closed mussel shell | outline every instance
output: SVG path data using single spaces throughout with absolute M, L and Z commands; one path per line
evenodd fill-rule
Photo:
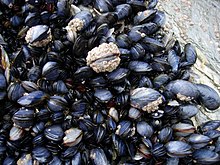
M 64 133 L 60 125 L 53 125 L 48 127 L 44 130 L 44 134 L 47 139 L 54 141 L 61 141 L 64 135 Z
M 105 89 L 96 89 L 94 95 L 97 100 L 102 103 L 106 103 L 111 100 L 111 99 L 113 96 L 111 92 L 109 90 Z
M 199 93 L 199 100 L 204 106 L 210 110 L 214 110 L 220 107 L 220 98 L 217 92 L 212 88 L 206 85 L 202 84 L 198 84 L 195 86 L 197 86 Z
M 24 130 L 15 126 L 13 126 L 10 131 L 9 136 L 10 140 L 15 141 L 20 139 L 24 136 L 25 132 Z
M 167 150 L 167 154 L 172 157 L 179 157 L 179 158 L 187 156 L 191 154 L 192 154 L 191 146 L 188 144 L 184 142 L 180 141 L 171 141 L 169 142 L 165 145 Z
M 37 105 L 41 103 L 48 97 L 47 94 L 42 91 L 36 91 L 32 92 L 28 94 L 23 96 L 17 100 L 18 104 L 19 104 L 25 107 L 32 107 Z
M 154 17 L 157 11 L 158 10 L 152 9 L 150 10 L 146 10 L 142 12 L 139 12 L 134 18 L 134 24 L 137 25 L 137 24 L 141 24 L 151 21 Z
M 128 68 L 132 71 L 136 73 L 143 74 L 147 73 L 148 72 L 152 71 L 152 69 L 150 65 L 148 63 L 140 61 L 131 61 L 128 66 Z
M 59 69 L 58 64 L 59 63 L 50 61 L 46 63 L 43 67 L 42 72 L 42 76 L 46 78 L 46 80 L 53 81 L 57 79 L 59 75 L 60 71 L 59 73 Z
M 211 138 L 210 138 L 207 136 L 199 134 L 193 134 L 188 138 L 188 142 L 192 145 L 193 148 L 198 149 L 199 149 L 207 145 L 208 145 L 209 142 L 211 142 Z
M 160 131 L 158 135 L 158 140 L 159 138 L 160 142 L 165 143 L 169 142 L 172 138 L 173 136 L 173 132 L 172 128 L 168 127 L 163 128 L 161 131 Z
M 125 68 L 119 68 L 117 69 L 112 72 L 108 74 L 107 75 L 108 80 L 113 83 L 118 83 L 123 81 L 129 74 L 129 70 Z
M 33 126 L 34 120 L 33 121 L 34 117 L 34 110 L 30 109 L 20 109 L 14 114 L 12 119 L 14 123 L 18 126 L 22 128 L 28 128 L 32 126 Z
M 34 149 L 33 147 L 32 154 L 33 158 L 40 162 L 41 163 L 46 163 L 50 162 L 52 158 L 51 154 L 48 149 L 47 149 L 44 147 L 35 147 Z
M 216 163 L 220 161 L 220 157 L 219 154 L 213 151 L 205 149 L 198 149 L 200 150 L 195 150 L 194 154 L 193 152 L 193 157 L 196 162 L 196 163 L 205 165 L 212 164 Z
M 116 134 L 124 138 L 128 138 L 132 133 L 132 125 L 130 124 L 133 124 L 129 121 L 121 121 L 118 125 L 117 127 Z
M 136 128 L 137 131 L 140 135 L 144 137 L 149 138 L 153 135 L 154 130 L 153 130 L 152 126 L 150 126 L 147 122 L 143 121 L 141 121 L 137 123 Z
M 149 113 L 158 109 L 160 104 L 163 103 L 164 99 L 163 95 L 162 95 L 157 91 L 153 89 L 149 88 L 141 87 L 143 88 L 137 88 L 132 91 L 131 92 L 130 102 L 131 106 L 135 107 L 136 108 L 144 110 L 142 111 L 147 111 Z
M 174 96 L 178 98 L 179 100 L 184 101 L 189 101 L 193 99 L 197 99 L 199 95 L 199 92 L 196 85 L 190 82 L 183 80 L 174 80 L 176 81 L 172 81 L 164 88 L 166 88 L 166 92 L 165 92 L 167 96 L 173 98 Z
M 208 121 L 202 124 L 201 125 L 201 130 L 204 132 L 211 131 L 209 130 L 214 130 L 220 127 L 220 120 L 210 120 L 212 121 Z
M 67 107 L 67 102 L 63 97 L 59 96 L 51 96 L 47 103 L 47 106 L 49 110 L 53 112 L 57 112 L 64 111 Z
M 13 101 L 17 101 L 20 97 L 22 97 L 25 92 L 24 88 L 22 87 L 20 83 L 13 83 L 9 85 L 7 90 L 8 94 L 8 98 Z
M 196 105 L 190 104 L 185 104 L 187 105 L 183 105 L 179 106 L 178 115 L 181 119 L 185 119 L 190 118 L 196 115 L 199 111 L 198 107 Z
M 107 165 L 109 164 L 106 156 L 104 151 L 100 148 L 95 148 L 96 149 L 92 149 L 90 152 L 90 158 L 92 161 L 94 165 Z
M 174 124 L 172 127 L 174 132 L 176 136 L 184 137 L 188 136 L 193 133 L 194 133 L 195 129 L 195 127 L 193 125 L 185 123 L 176 123 L 178 124 Z

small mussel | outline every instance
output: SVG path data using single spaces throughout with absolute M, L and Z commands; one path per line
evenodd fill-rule
M 18 104 L 19 104 L 25 107 L 32 107 L 37 105 L 43 102 L 48 96 L 47 94 L 42 91 L 34 91 L 28 94 L 23 96 L 17 100 Z
M 196 150 L 193 154 L 193 157 L 196 163 L 205 165 L 212 164 L 220 162 L 220 155 L 217 153 L 213 151 L 205 149 L 198 149 L 200 150 Z
M 15 126 L 14 125 L 11 129 L 9 134 L 10 140 L 15 141 L 20 139 L 24 136 L 25 132 L 24 130 Z
M 50 111 L 54 112 L 58 112 L 63 111 L 65 110 L 67 105 L 67 101 L 65 100 L 66 99 L 60 96 L 51 96 L 47 103 L 47 106 Z
M 27 153 L 26 155 L 26 153 L 24 154 L 18 159 L 17 164 L 19 165 L 23 165 L 21 164 L 26 165 L 32 165 L 33 164 L 33 160 L 31 154 Z
M 96 89 L 94 95 L 96 99 L 102 103 L 106 103 L 113 97 L 111 92 L 109 90 L 105 89 Z
M 180 158 L 185 157 L 191 154 L 192 154 L 192 149 L 190 145 L 184 142 L 180 141 L 171 141 L 169 142 L 165 145 L 167 150 L 167 154 L 172 157 L 178 157 Z
M 209 142 L 211 142 L 211 138 L 210 138 L 207 136 L 199 134 L 193 134 L 189 137 L 188 141 L 192 146 L 193 148 L 198 149 L 199 149 L 207 145 L 208 145 Z
M 43 163 L 47 163 L 51 161 L 52 157 L 51 152 L 50 154 L 49 150 L 44 147 L 37 147 L 33 148 L 32 152 L 33 158 L 37 160 L 38 162 Z
M 92 149 L 90 152 L 90 157 L 94 165 L 107 165 L 109 164 L 106 156 L 104 152 L 101 148 L 95 148 L 97 149 Z
M 29 127 L 33 126 L 34 122 L 34 110 L 30 109 L 24 109 L 22 108 L 20 109 L 14 114 L 12 119 L 14 123 L 18 126 L 22 128 L 31 128 Z
M 62 126 L 56 125 L 51 125 L 53 126 L 48 127 L 44 130 L 44 134 L 47 139 L 54 141 L 61 141 L 64 135 L 64 133 L 61 127 Z
M 149 113 L 154 111 L 158 109 L 160 104 L 162 104 L 165 99 L 163 95 L 162 95 L 157 91 L 153 89 L 149 88 L 141 87 L 143 88 L 137 88 L 132 91 L 131 92 L 130 102 L 131 106 L 135 107 L 136 108 L 144 110 L 142 111 L 147 111 Z
M 185 104 L 187 105 L 183 105 L 179 106 L 179 110 L 177 112 L 178 116 L 182 119 L 185 119 L 190 118 L 196 115 L 199 111 L 198 107 L 196 105 L 190 104 Z

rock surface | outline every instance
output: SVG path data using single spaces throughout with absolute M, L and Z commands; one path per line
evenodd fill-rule
M 202 83 L 208 85 L 212 87 L 220 94 L 220 43 L 220 1 L 218 0 L 163 0 L 159 2 L 158 8 L 166 13 L 166 23 L 164 29 L 165 31 L 174 32 L 176 38 L 180 41 L 181 45 L 185 44 L 188 42 L 192 43 L 197 49 L 198 59 L 192 70 L 192 81 L 198 83 Z M 213 111 L 209 111 L 201 107 L 200 110 L 201 110 L 194 119 L 195 125 L 198 125 L 206 121 L 220 119 L 220 109 Z

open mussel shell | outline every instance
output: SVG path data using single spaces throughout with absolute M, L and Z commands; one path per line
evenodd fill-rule
M 169 142 L 165 145 L 167 150 L 167 154 L 172 157 L 180 157 L 178 158 L 189 156 L 191 153 L 192 155 L 192 149 L 190 145 L 184 142 L 180 141 L 171 141 Z
M 65 135 L 63 139 L 63 145 L 65 146 L 69 146 L 69 147 L 77 145 L 82 139 L 83 134 L 82 130 L 81 130 L 77 128 L 71 128 L 65 131 Z

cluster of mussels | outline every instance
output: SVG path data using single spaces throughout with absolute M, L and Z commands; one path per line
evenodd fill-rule
M 206 85 L 190 82 L 190 68 L 196 62 L 197 56 L 194 47 L 189 43 L 182 48 L 178 41 L 172 35 L 164 32 L 165 14 L 155 8 L 158 0 L 26 0 L 0 0 L 0 7 L 0 163 L 6 165 L 17 164 L 21 165 L 44 164 L 52 165 L 71 164 L 75 165 L 86 164 L 104 165 L 113 164 L 135 165 L 142 164 L 165 164 L 169 165 L 188 164 L 218 164 L 220 160 L 220 120 L 209 121 L 196 128 L 190 118 L 196 115 L 201 105 L 211 111 L 220 107 L 220 98 L 215 90 Z

